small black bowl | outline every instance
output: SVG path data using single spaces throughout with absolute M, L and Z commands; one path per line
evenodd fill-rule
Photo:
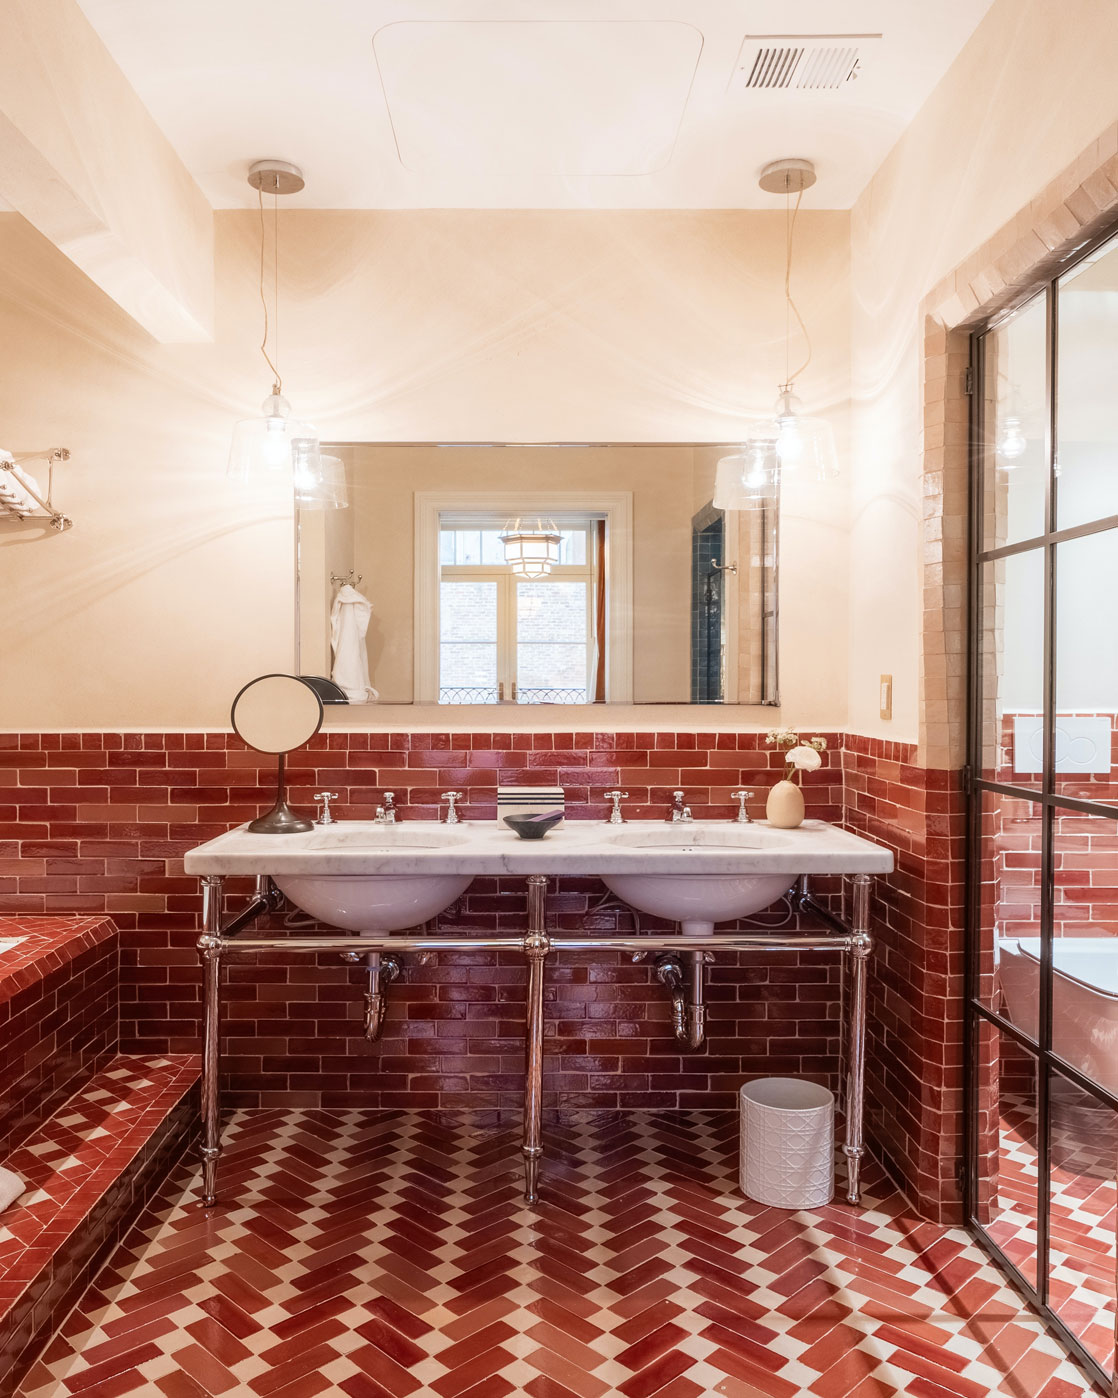
M 564 818 L 564 812 L 553 811 L 540 814 L 507 816 L 503 817 L 504 823 L 517 834 L 520 839 L 535 840 L 544 838 L 552 827 Z

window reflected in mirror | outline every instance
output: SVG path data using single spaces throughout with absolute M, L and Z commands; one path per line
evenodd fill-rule
M 442 704 L 489 704 L 510 701 L 521 704 L 581 704 L 605 700 L 607 634 L 597 617 L 605 618 L 605 519 L 588 515 L 556 523 L 558 558 L 539 579 L 519 576 L 517 562 L 508 559 L 504 540 L 509 528 L 489 517 L 447 514 L 440 517 L 438 615 L 439 619 L 438 702 Z M 532 525 L 518 524 L 523 538 Z

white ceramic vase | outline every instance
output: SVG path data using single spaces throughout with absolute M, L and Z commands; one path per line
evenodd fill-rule
M 793 781 L 781 780 L 773 786 L 768 795 L 766 806 L 766 817 L 771 826 L 782 829 L 792 829 L 801 825 L 805 817 L 805 804 L 801 787 Z

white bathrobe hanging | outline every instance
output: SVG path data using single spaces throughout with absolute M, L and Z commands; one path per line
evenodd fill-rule
M 339 589 L 331 608 L 331 642 L 334 658 L 331 678 L 342 688 L 351 704 L 359 704 L 377 701 L 379 693 L 371 687 L 365 639 L 372 612 L 372 603 L 351 585 L 346 584 Z

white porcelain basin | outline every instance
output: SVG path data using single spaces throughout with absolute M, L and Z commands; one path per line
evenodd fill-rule
M 720 873 L 654 872 L 635 874 L 602 874 L 603 881 L 612 892 L 635 909 L 680 923 L 684 932 L 691 935 L 710 934 L 715 923 L 733 920 L 763 910 L 786 893 L 796 880 L 787 873 L 745 872 Z M 739 865 L 742 851 L 756 851 L 759 855 L 789 847 L 789 836 L 765 827 L 727 825 L 714 827 L 681 824 L 621 830 L 612 835 L 614 844 L 630 849 L 670 850 L 677 856 L 692 851 L 708 854 L 723 849 L 736 856 L 734 863 Z
M 184 868 L 188 874 L 213 877 L 267 875 L 300 907 L 329 924 L 350 930 L 395 931 L 417 926 L 446 907 L 478 877 L 599 878 L 634 907 L 681 923 L 697 932 L 710 931 L 713 923 L 749 915 L 769 905 L 804 875 L 889 873 L 894 866 L 892 852 L 824 822 L 809 820 L 796 830 L 775 830 L 765 823 L 640 821 L 620 826 L 574 819 L 541 840 L 521 840 L 494 822 L 468 822 L 449 827 L 434 822 L 404 821 L 399 826 L 347 821 L 297 834 L 268 835 L 238 827 L 185 853 Z
M 274 875 L 274 883 L 302 911 L 331 926 L 359 932 L 393 932 L 416 927 L 443 911 L 472 883 L 473 873 L 354 874 L 329 871 L 329 852 L 357 851 L 378 855 L 450 848 L 466 842 L 468 836 L 438 824 L 384 825 L 348 822 L 320 829 L 307 840 L 304 848 L 323 854 L 323 873 Z

